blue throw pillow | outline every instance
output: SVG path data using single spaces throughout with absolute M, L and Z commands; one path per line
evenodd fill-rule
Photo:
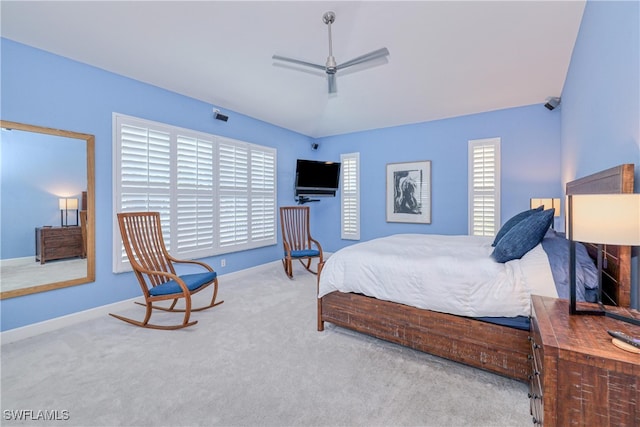
M 539 206 L 538 208 L 527 210 L 519 213 L 514 216 L 507 221 L 500 229 L 491 245 L 495 247 L 500 240 L 507 232 L 521 221 L 535 213 L 543 210 L 543 206 Z
M 535 212 L 524 219 L 511 228 L 498 242 L 491 256 L 498 262 L 503 263 L 515 259 L 519 259 L 541 242 L 550 226 L 554 215 L 554 208 L 548 210 Z

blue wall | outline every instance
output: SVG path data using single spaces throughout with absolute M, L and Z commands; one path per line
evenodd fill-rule
M 58 199 L 62 197 L 77 199 L 80 206 L 82 191 L 87 189 L 86 158 L 86 142 L 82 140 L 15 130 L 3 130 L 1 136 L 0 199 L 1 236 L 0 259 L 5 259 L 35 256 L 34 229 L 43 225 L 60 226 L 61 222 Z M 69 211 L 68 225 L 77 225 L 77 216 L 75 211 Z
M 501 186 L 502 222 L 528 207 L 530 197 L 561 197 L 559 185 L 560 175 L 560 115 L 555 111 L 548 111 L 541 104 L 443 120 L 324 138 L 319 140 L 319 154 L 331 160 L 339 159 L 340 153 L 360 152 L 361 182 L 361 240 L 399 233 L 468 234 L 468 186 L 467 182 L 468 140 L 495 137 L 501 137 Z M 386 163 L 432 160 L 432 224 L 414 224 L 386 223 L 385 211 Z M 321 202 L 316 208 L 316 224 L 323 234 L 317 234 L 331 251 L 353 242 L 340 240 L 340 207 L 339 198 L 329 203 Z
M 586 6 L 562 95 L 561 112 L 562 122 L 561 129 L 563 182 L 623 163 L 635 163 L 636 193 L 640 187 L 640 2 L 589 1 Z

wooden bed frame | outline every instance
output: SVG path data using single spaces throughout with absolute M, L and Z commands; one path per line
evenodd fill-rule
M 522 330 L 485 322 L 480 320 L 416 308 L 401 304 L 377 299 L 359 294 L 334 291 L 318 299 L 317 329 L 322 332 L 326 322 L 438 356 L 522 381 L 526 381 L 530 368 L 528 357 L 530 351 L 529 332 Z M 634 182 L 634 164 L 625 164 L 567 183 L 567 194 L 632 193 Z M 618 306 L 626 307 L 630 306 L 631 264 L 631 247 L 615 247 L 609 246 L 606 251 L 607 261 L 605 291 Z M 321 275 L 323 263 L 319 266 L 318 283 Z

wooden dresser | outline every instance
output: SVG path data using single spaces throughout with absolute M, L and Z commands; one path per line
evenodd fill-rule
M 81 227 L 77 226 L 71 226 L 69 227 L 40 227 L 35 229 L 36 253 L 36 260 L 43 264 L 50 260 L 83 256 L 83 240 Z
M 607 330 L 618 330 L 635 337 L 640 337 L 640 327 L 603 316 L 569 315 L 568 301 L 545 297 L 533 296 L 530 338 L 532 348 L 530 386 L 531 411 L 534 423 L 546 426 L 640 426 L 640 355 L 625 351 L 613 345 Z M 620 314 L 633 316 L 640 319 L 640 312 L 615 309 Z M 596 305 L 589 304 L 591 309 Z

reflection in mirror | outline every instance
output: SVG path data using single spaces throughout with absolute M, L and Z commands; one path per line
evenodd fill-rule
M 87 283 L 95 280 L 94 208 L 94 135 L 41 127 L 0 120 L 0 162 L 0 299 L 19 296 Z

